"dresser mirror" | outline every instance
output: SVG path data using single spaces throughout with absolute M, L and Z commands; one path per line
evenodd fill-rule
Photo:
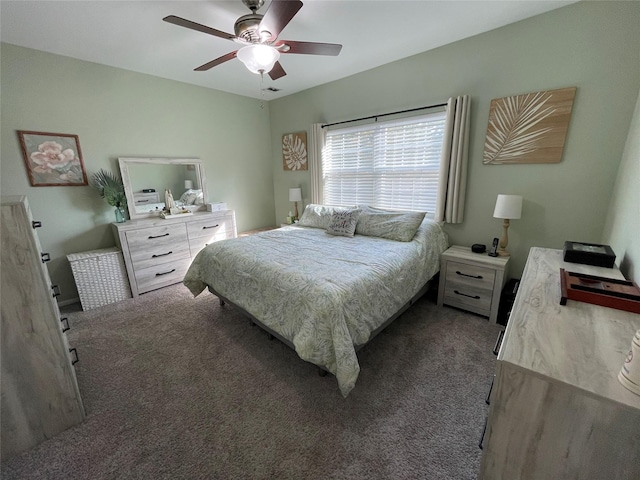
M 156 216 L 165 208 L 165 191 L 170 190 L 176 205 L 193 211 L 206 209 L 205 204 L 208 200 L 204 170 L 202 160 L 193 158 L 137 157 L 122 157 L 118 160 L 125 191 L 130 219 L 141 219 Z

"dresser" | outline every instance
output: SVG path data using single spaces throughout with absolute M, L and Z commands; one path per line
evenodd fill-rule
M 1 326 L 1 458 L 26 450 L 84 420 L 85 412 L 79 391 L 73 364 L 77 361 L 77 351 L 69 346 L 65 331 L 69 329 L 68 320 L 61 317 L 55 297 L 60 294 L 58 287 L 52 285 L 46 265 L 50 255 L 41 249 L 36 229 L 46 226 L 32 218 L 27 198 L 23 196 L 3 196 L 1 202 L 1 283 L 2 287 Z
M 497 322 L 501 291 L 506 279 L 507 268 L 510 257 L 490 257 L 486 253 L 480 254 L 472 252 L 470 247 L 458 246 L 452 246 L 441 255 L 440 278 L 438 292 L 438 306 L 449 305 L 488 317 L 491 323 Z
M 640 315 L 586 303 L 569 300 L 565 306 L 560 305 L 560 268 L 573 272 L 620 279 L 624 278 L 618 270 L 564 262 L 561 250 L 531 248 L 497 360 L 495 382 L 491 393 L 489 415 L 484 439 L 480 478 L 490 480 L 532 479 L 627 480 L 640 478 L 640 398 L 620 384 L 617 378 L 635 333 L 640 327 Z
M 212 242 L 237 237 L 235 214 L 231 209 L 217 212 L 196 212 L 191 215 L 183 215 L 178 218 L 164 219 L 157 217 L 112 224 L 117 243 L 123 253 L 126 268 L 133 296 L 166 286 L 181 282 L 184 278 L 193 258 L 207 245 Z

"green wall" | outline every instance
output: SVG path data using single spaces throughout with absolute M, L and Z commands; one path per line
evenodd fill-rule
M 627 228 L 637 218 L 638 164 L 638 118 L 628 132 L 640 87 L 640 2 L 582 2 L 266 104 L 263 110 L 257 100 L 10 45 L 1 44 L 0 194 L 27 194 L 36 218 L 43 220 L 45 227 L 39 232 L 43 245 L 53 256 L 49 268 L 54 283 L 61 285 L 64 301 L 78 297 L 66 255 L 114 245 L 109 223 L 114 219 L 112 209 L 89 187 L 30 187 L 15 130 L 78 134 L 88 175 L 103 167 L 116 172 L 118 156 L 178 156 L 202 158 L 205 168 L 210 201 L 225 201 L 236 211 L 239 231 L 282 222 L 292 206 L 288 201 L 288 188 L 302 186 L 305 205 L 309 200 L 309 172 L 284 172 L 282 168 L 281 135 L 307 129 L 311 123 L 336 121 L 441 102 L 453 95 L 468 94 L 472 97 L 470 161 L 464 224 L 446 226 L 452 244 L 488 243 L 501 232 L 501 221 L 491 217 L 498 192 L 524 195 L 523 219 L 511 223 L 509 250 L 513 253 L 511 275 L 519 276 L 531 245 L 560 248 L 566 239 L 597 242 L 609 240 L 629 267 L 640 262 L 637 230 Z M 560 164 L 484 166 L 482 156 L 490 99 L 511 95 L 570 86 L 578 87 L 563 160 Z
M 635 111 L 613 192 L 604 232 L 602 243 L 609 244 L 617 255 L 616 261 L 619 265 L 626 278 L 634 281 L 640 285 L 640 93 L 636 103 Z
M 523 219 L 511 221 L 508 250 L 512 253 L 511 276 L 520 276 L 530 247 L 535 246 L 562 248 L 565 239 L 600 243 L 614 184 L 640 85 L 640 2 L 581 2 L 328 84 L 270 102 L 276 218 L 280 223 L 291 208 L 287 195 L 288 187 L 302 186 L 305 203 L 309 203 L 309 172 L 283 172 L 281 156 L 281 134 L 307 129 L 314 122 L 332 122 L 443 102 L 450 96 L 469 94 L 472 100 L 469 169 L 464 224 L 445 226 L 452 244 L 491 243 L 493 237 L 500 236 L 502 221 L 491 217 L 498 193 L 523 195 Z M 560 163 L 547 165 L 482 165 L 482 158 L 490 101 L 499 97 L 573 86 L 578 87 L 563 158 Z
M 204 163 L 210 201 L 227 201 L 236 212 L 239 231 L 270 225 L 275 222 L 268 104 L 262 110 L 257 100 L 6 44 L 1 44 L 1 184 L 0 191 L 3 195 L 24 194 L 28 196 L 35 217 L 43 221 L 44 227 L 38 231 L 42 245 L 52 256 L 49 268 L 53 283 L 61 286 L 63 301 L 78 297 L 66 255 L 115 245 L 110 225 L 115 220 L 113 209 L 104 202 L 91 187 L 30 187 L 15 130 L 27 130 L 78 135 L 88 176 L 102 167 L 118 173 L 117 160 L 119 156 L 168 156 L 201 158 Z

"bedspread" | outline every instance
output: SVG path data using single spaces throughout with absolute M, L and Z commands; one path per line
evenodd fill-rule
M 355 385 L 360 369 L 354 346 L 366 343 L 371 333 L 409 301 L 439 269 L 439 256 L 447 247 L 447 239 L 439 224 L 425 219 L 411 242 L 402 242 L 360 235 L 351 238 L 329 235 L 323 229 L 291 226 L 246 237 L 221 241 L 209 245 L 196 256 L 183 282 L 196 297 L 208 286 L 258 319 L 265 325 L 292 342 L 297 353 L 302 359 L 324 367 L 336 376 L 341 393 L 346 396 Z

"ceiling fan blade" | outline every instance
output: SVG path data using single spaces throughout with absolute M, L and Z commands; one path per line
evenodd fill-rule
M 198 31 L 218 37 L 230 40 L 236 39 L 236 36 L 201 24 L 179 17 L 171 15 L 162 19 L 166 22 L 183 27 Z
M 297 13 L 303 5 L 301 1 L 297 0 L 273 0 L 264 15 L 261 21 L 258 29 L 259 33 L 266 31 L 270 33 L 270 37 L 263 39 L 263 41 L 272 41 L 276 39 L 280 33 Z
M 293 41 L 283 40 L 278 42 L 273 46 L 277 47 L 283 44 L 289 46 L 288 51 L 286 48 L 281 50 L 281 53 L 296 54 L 326 55 L 331 56 L 338 56 L 342 48 L 342 45 L 338 44 Z
M 211 61 L 204 64 L 194 69 L 194 71 L 206 71 L 216 66 L 232 59 L 236 57 L 237 51 L 234 51 L 229 53 Z
M 279 62 L 275 62 L 274 66 L 270 72 L 268 73 L 270 77 L 272 80 L 276 80 L 286 75 L 286 73 L 283 68 L 282 66 Z

